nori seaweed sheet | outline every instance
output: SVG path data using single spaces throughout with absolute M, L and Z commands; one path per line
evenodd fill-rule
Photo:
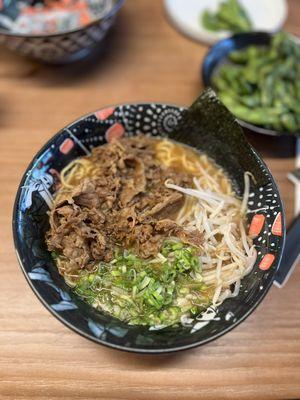
M 258 162 L 258 161 L 245 137 L 242 129 L 233 115 L 223 104 L 217 97 L 213 89 L 207 88 L 188 109 L 183 111 L 182 118 L 169 137 L 175 140 L 180 141 L 204 152 L 226 171 L 229 176 L 236 184 L 236 188 L 240 195 L 244 187 L 244 174 L 247 170 L 253 175 L 257 184 L 264 187 L 268 182 L 267 178 Z

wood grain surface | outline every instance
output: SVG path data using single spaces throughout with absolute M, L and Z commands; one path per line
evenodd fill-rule
M 78 116 L 109 104 L 134 101 L 160 101 L 188 105 L 203 90 L 199 74 L 201 63 L 208 48 L 182 36 L 167 22 L 161 0 L 127 0 L 103 52 L 92 60 L 81 64 L 57 67 L 50 67 L 22 59 L 4 49 L 0 50 L 0 320 L 0 399 L 158 399 L 300 399 L 300 304 L 299 295 L 300 269 L 296 270 L 287 285 L 281 290 L 273 287 L 263 302 L 253 314 L 237 328 L 216 341 L 201 348 L 166 356 L 140 356 L 108 349 L 90 342 L 72 332 L 55 319 L 40 303 L 27 284 L 20 270 L 14 252 L 11 229 L 12 208 L 16 189 L 24 170 L 35 153 L 55 132 Z M 251 142 L 262 154 L 277 180 L 285 203 L 288 222 L 293 218 L 294 187 L 285 176 L 294 168 L 294 140 L 287 139 L 266 138 L 256 135 L 248 135 Z M 300 0 L 289 0 L 289 17 L 285 28 L 300 35 Z

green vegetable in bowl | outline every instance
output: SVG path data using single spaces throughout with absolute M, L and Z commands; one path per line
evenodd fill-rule
M 83 299 L 93 306 L 109 313 L 118 318 L 131 324 L 135 324 L 155 326 L 168 326 L 180 322 L 181 316 L 185 314 L 196 315 L 208 307 L 210 299 L 208 288 L 202 281 L 200 260 L 195 249 L 180 242 L 166 241 L 163 246 L 161 252 L 154 260 L 144 260 L 125 250 L 123 253 L 116 252 L 114 260 L 109 263 L 101 262 L 96 270 L 91 273 L 83 273 L 76 285 L 75 292 Z
M 266 47 L 252 46 L 242 50 L 232 52 L 229 56 L 229 63 L 222 65 L 212 82 L 220 98 L 233 114 L 240 119 L 269 129 L 273 129 L 277 131 L 295 133 L 300 132 L 300 48 L 284 31 L 273 36 L 270 46 Z
M 203 25 L 207 30 L 214 31 L 223 31 L 221 30 L 229 31 L 235 33 L 251 31 L 252 29 L 252 24 L 246 11 L 242 5 L 236 0 L 225 0 L 221 2 L 217 11 L 213 12 L 206 10 L 201 14 L 200 18 Z

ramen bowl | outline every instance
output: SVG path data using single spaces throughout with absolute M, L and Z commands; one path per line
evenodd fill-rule
M 104 108 L 81 118 L 64 128 L 48 141 L 34 158 L 26 170 L 18 189 L 14 206 L 13 227 L 15 247 L 21 268 L 31 288 L 43 304 L 58 320 L 77 333 L 97 343 L 118 349 L 143 353 L 161 353 L 182 350 L 205 344 L 221 336 L 242 322 L 256 307 L 268 292 L 280 263 L 284 242 L 285 232 L 284 213 L 278 189 L 270 172 L 255 150 L 250 148 L 256 169 L 264 178 L 264 184 L 260 185 L 253 180 L 250 188 L 248 221 L 256 252 L 254 266 L 251 272 L 243 279 L 238 296 L 227 299 L 220 305 L 214 318 L 201 325 L 170 327 L 158 330 L 149 329 L 145 326 L 129 325 L 103 312 L 98 311 L 82 301 L 72 292 L 58 272 L 55 264 L 46 247 L 45 234 L 49 227 L 48 213 L 58 181 L 60 171 L 71 161 L 81 156 L 88 155 L 93 147 L 103 145 L 113 138 L 141 134 L 169 137 L 182 118 L 185 108 L 172 105 L 153 103 L 120 105 Z M 237 192 L 242 192 L 242 185 L 236 175 L 239 168 L 229 168 L 236 162 L 229 156 L 223 166 L 221 159 L 217 162 L 223 167 L 234 184 Z M 200 132 L 195 145 L 201 151 L 203 141 Z M 189 138 L 181 137 L 181 142 L 188 143 Z
M 90 55 L 99 46 L 114 23 L 117 14 L 125 0 L 77 0 L 73 3 L 66 0 L 29 3 L 25 0 L 14 0 L 10 2 L 4 2 L 0 11 L 0 43 L 18 54 L 52 64 L 64 64 L 82 59 Z

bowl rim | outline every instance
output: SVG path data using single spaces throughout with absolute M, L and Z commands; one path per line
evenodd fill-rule
M 19 238 L 17 226 L 17 216 L 19 209 L 19 203 L 22 187 L 27 177 L 28 173 L 42 154 L 47 150 L 54 140 L 64 133 L 65 130 L 99 111 L 112 107 L 116 108 L 129 105 L 137 106 L 154 104 L 169 107 L 174 107 L 181 111 L 185 110 L 187 107 L 179 104 L 150 101 L 152 102 L 129 102 L 109 105 L 99 108 L 93 112 L 90 112 L 76 119 L 61 129 L 47 140 L 47 141 L 33 157 L 27 166 L 18 186 L 13 207 L 12 226 L 14 247 L 19 265 L 24 275 L 27 282 L 34 293 L 47 310 L 57 319 L 67 327 L 81 336 L 95 343 L 103 345 L 106 347 L 132 353 L 147 354 L 157 354 L 172 353 L 189 349 L 205 345 L 221 337 L 244 321 L 255 310 L 265 297 L 269 291 L 273 283 L 276 273 L 280 267 L 283 252 L 286 238 L 286 224 L 285 211 L 280 193 L 276 182 L 270 170 L 263 160 L 252 146 L 250 145 L 252 151 L 258 162 L 260 162 L 267 173 L 274 189 L 278 197 L 278 201 L 280 208 L 278 212 L 281 212 L 282 218 L 282 228 L 283 234 L 280 239 L 281 249 L 277 254 L 275 268 L 269 281 L 265 286 L 259 297 L 251 307 L 238 319 L 220 332 L 202 340 L 198 340 L 193 343 L 186 345 L 160 349 L 142 348 L 115 344 L 87 333 L 78 328 L 63 317 L 63 315 L 53 309 L 43 297 L 30 279 L 27 272 L 19 250 Z
M 209 57 L 221 47 L 226 47 L 226 42 L 232 41 L 235 42 L 244 38 L 254 38 L 259 36 L 267 39 L 271 39 L 277 32 L 258 31 L 253 31 L 251 32 L 237 33 L 222 39 L 214 43 L 214 44 L 206 53 L 201 66 L 201 72 L 202 80 L 206 88 L 207 87 L 211 87 L 218 95 L 218 90 L 212 86 L 211 78 L 213 73 L 215 69 L 220 63 L 219 61 L 214 67 L 210 69 L 209 74 L 207 71 L 209 63 Z M 263 126 L 253 124 L 245 120 L 238 119 L 239 124 L 250 131 L 254 133 L 264 134 L 264 135 L 281 137 L 288 136 L 300 137 L 300 131 L 296 133 L 285 132 L 281 131 L 277 131 L 271 128 L 267 128 Z M 298 44 L 300 45 L 300 37 L 294 34 L 289 33 L 290 37 Z M 243 48 L 246 48 L 252 44 L 248 44 Z M 225 57 L 220 58 L 221 62 Z
M 87 24 L 70 30 L 65 30 L 60 32 L 43 34 L 18 33 L 7 30 L 0 28 L 0 35 L 11 37 L 20 38 L 44 39 L 56 37 L 75 33 L 80 32 L 94 25 L 96 25 L 103 20 L 107 19 L 115 15 L 120 9 L 125 1 L 126 0 L 115 0 L 116 4 L 112 8 L 111 10 L 106 13 L 106 14 L 94 19 Z

